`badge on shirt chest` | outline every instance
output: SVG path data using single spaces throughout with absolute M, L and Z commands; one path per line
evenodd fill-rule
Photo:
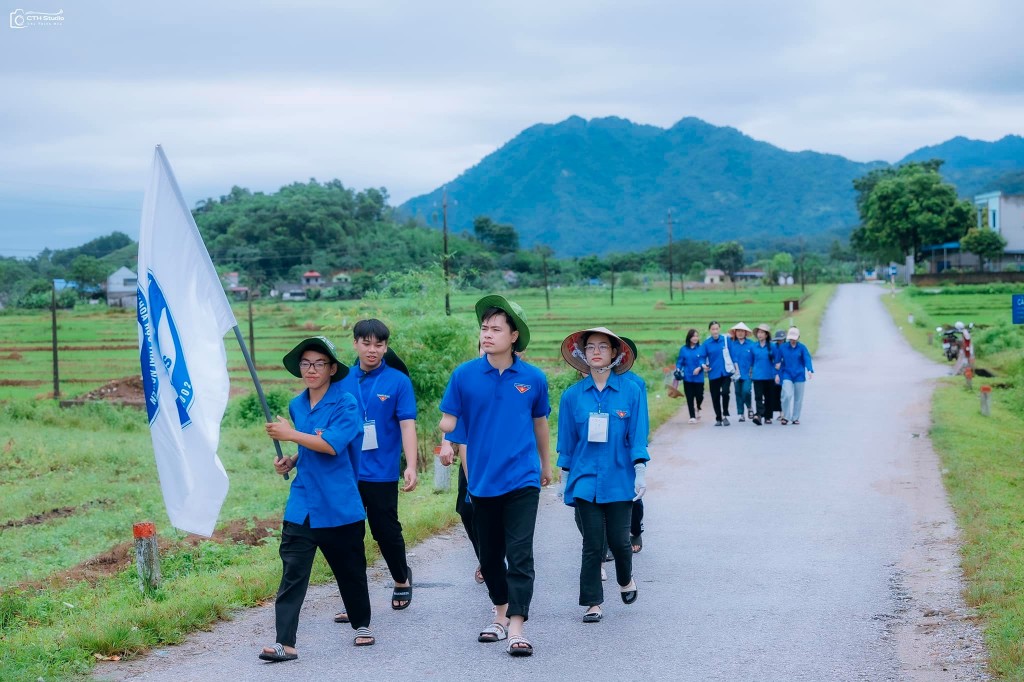
M 600 443 L 604 443 L 608 442 L 608 435 L 609 415 L 605 413 L 591 412 L 589 416 L 588 425 L 588 442 Z
M 375 421 L 369 420 L 364 422 L 363 433 L 363 440 L 362 451 L 378 449 L 378 442 Z

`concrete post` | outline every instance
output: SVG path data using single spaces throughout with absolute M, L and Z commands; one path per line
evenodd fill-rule
M 139 580 L 140 590 L 145 593 L 159 586 L 161 579 L 156 531 L 154 522 L 142 522 L 133 524 L 133 533 L 135 541 L 136 564 Z
M 980 388 L 981 403 L 980 407 L 982 415 L 988 417 L 991 413 L 990 408 L 991 390 L 991 386 L 985 385 Z

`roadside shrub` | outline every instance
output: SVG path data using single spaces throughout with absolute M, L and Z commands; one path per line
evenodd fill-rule
M 229 426 L 250 426 L 254 424 L 262 424 L 266 422 L 265 414 L 255 390 L 246 396 L 230 402 L 226 411 L 223 423 Z M 283 389 L 273 389 L 264 392 L 272 415 L 288 416 L 288 404 L 294 395 Z
M 975 341 L 977 345 L 978 357 L 989 356 L 1008 350 L 1015 350 L 1024 348 L 1024 331 L 1017 326 L 1002 322 L 975 333 Z

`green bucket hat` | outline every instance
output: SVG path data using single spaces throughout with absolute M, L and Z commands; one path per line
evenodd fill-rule
M 390 346 L 389 347 L 383 358 L 385 364 L 389 367 L 396 369 L 404 374 L 408 377 L 410 376 L 409 370 L 404 362 Z
M 638 352 L 637 347 L 634 341 L 630 338 L 623 336 L 618 337 L 629 347 L 632 352 L 634 359 L 634 363 L 638 358 Z
M 307 350 L 312 350 L 326 354 L 338 365 L 338 369 L 331 378 L 331 384 L 340 381 L 349 373 L 349 367 L 338 359 L 334 344 L 324 336 L 316 336 L 303 340 L 284 356 L 283 363 L 286 369 L 295 376 L 301 378 L 302 374 L 299 365 L 303 353 Z
M 483 322 L 482 315 L 488 309 L 494 307 L 500 309 L 509 315 L 513 320 L 519 335 L 514 345 L 514 350 L 520 352 L 526 349 L 530 340 L 530 333 L 523 310 L 517 303 L 508 300 L 500 295 L 489 295 L 480 299 L 474 307 L 479 324 Z

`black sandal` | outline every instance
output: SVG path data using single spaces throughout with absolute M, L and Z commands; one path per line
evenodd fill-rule
M 636 602 L 638 596 L 638 592 L 635 580 L 631 579 L 632 589 L 629 589 L 629 585 L 625 586 L 620 586 L 620 595 L 623 602 L 628 605 Z
M 412 579 L 411 568 L 407 568 L 407 581 L 410 585 L 403 587 L 395 586 L 393 590 L 392 601 L 391 605 L 393 610 L 402 610 L 406 608 L 411 604 L 412 594 Z

